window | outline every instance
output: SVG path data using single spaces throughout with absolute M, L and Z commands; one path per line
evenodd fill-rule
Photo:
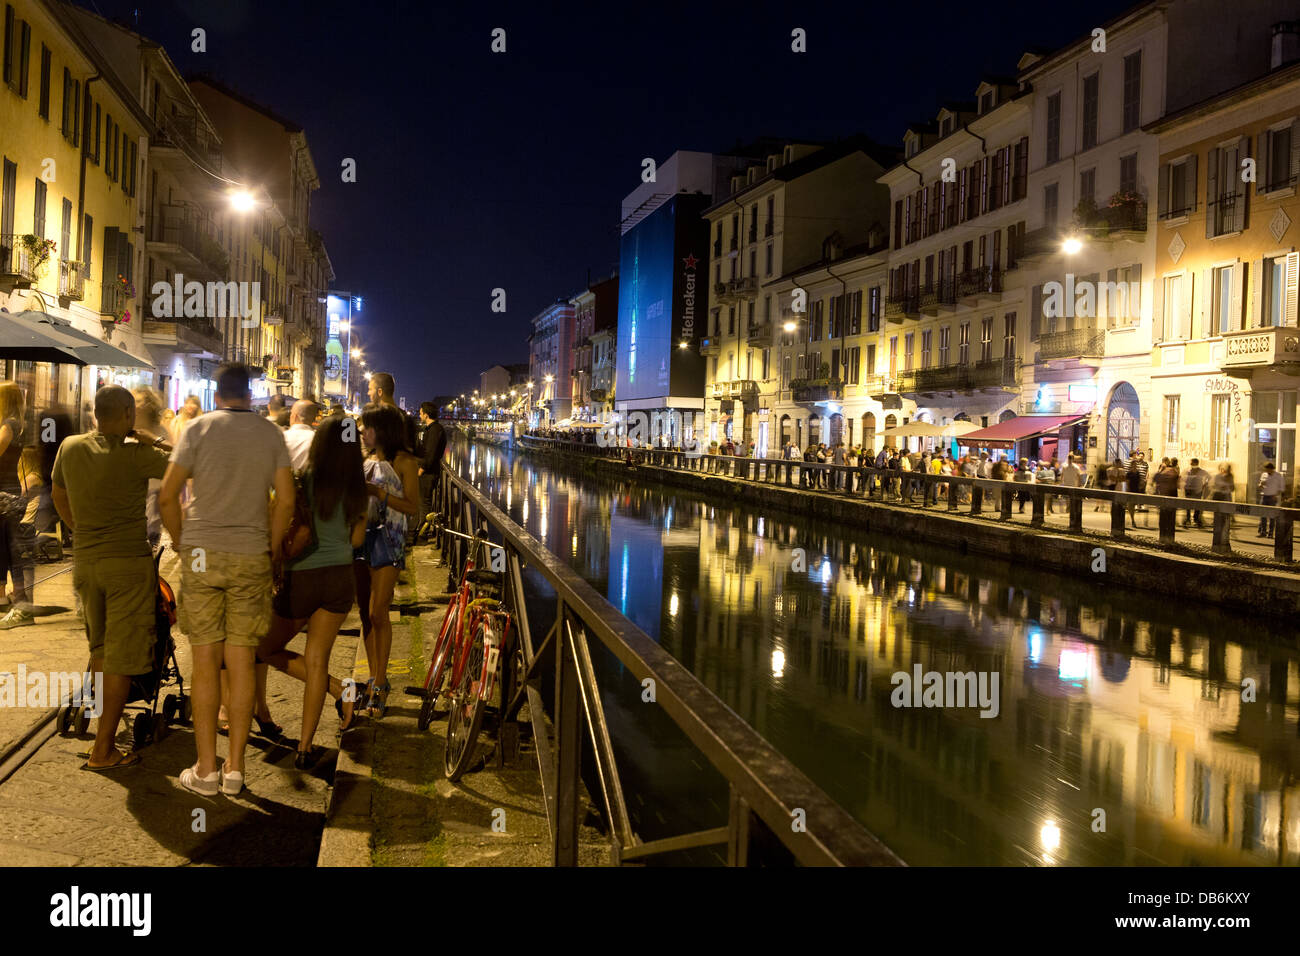
M 765 236 L 769 237 L 774 234 L 774 196 L 768 196 L 766 205 L 767 207 L 766 212 L 767 212 L 765 228 Z M 769 266 L 769 274 L 770 272 L 770 264 Z
M 63 71 L 62 134 L 73 146 L 78 146 L 80 142 L 80 82 L 73 79 L 69 70 L 65 67 Z
M 73 213 L 71 199 L 62 199 L 60 243 L 58 250 L 61 259 L 68 261 L 75 260 L 75 252 L 72 248 L 72 219 Z
M 982 319 L 981 328 L 981 349 L 980 362 L 988 362 L 992 360 L 992 336 L 994 320 L 992 316 Z
M 23 98 L 27 97 L 28 91 L 30 48 L 31 33 L 29 23 L 16 18 L 13 6 L 6 3 L 4 23 L 3 80 Z
M 734 306 L 729 308 L 728 335 L 734 336 L 736 332 L 736 311 Z
M 920 368 L 925 369 L 930 367 L 931 359 L 932 330 L 925 330 L 921 334 Z
M 1089 169 L 1081 172 L 1079 182 L 1079 203 L 1095 203 L 1095 169 Z
M 959 324 L 959 343 L 958 364 L 965 365 L 969 364 L 970 348 L 970 321 Z
M 882 290 L 880 286 L 874 286 L 868 292 L 868 332 L 879 332 L 881 323 L 881 297 Z
M 782 357 L 781 380 L 781 387 L 784 389 L 789 388 L 791 377 L 791 356 L 786 355 Z
M 1016 352 L 1016 312 L 1011 312 L 1004 315 L 1004 342 L 1003 359 L 1014 359 Z
M 1161 338 L 1165 340 L 1173 340 L 1190 338 L 1190 314 L 1189 303 L 1185 301 L 1184 294 L 1185 276 L 1180 274 L 1163 277 L 1162 295 Z
M 889 338 L 889 375 L 892 377 L 896 375 L 898 369 L 897 365 L 898 351 L 898 338 L 896 335 Z
M 949 358 L 950 327 L 945 326 L 939 329 L 938 365 L 943 366 L 948 365 Z
M 765 257 L 765 275 L 770 277 L 773 273 L 774 255 L 774 244 L 769 242 L 766 246 Z
M 42 43 L 41 50 L 41 65 L 39 103 L 38 111 L 40 116 L 48 121 L 50 114 L 50 101 L 52 58 L 50 49 Z
M 846 350 L 845 375 L 845 379 L 846 384 L 855 385 L 859 383 L 860 377 L 860 347 L 855 346 Z
M 4 157 L 0 182 L 0 236 L 11 235 L 15 233 L 14 221 L 17 172 L 17 164 Z M 0 265 L 7 266 L 7 262 Z
M 1119 188 L 1120 192 L 1132 194 L 1137 192 L 1137 152 L 1120 157 L 1120 167 Z
M 1102 293 L 1105 293 L 1105 308 L 1109 328 L 1125 327 L 1138 324 L 1141 316 L 1141 266 L 1139 262 L 1131 265 L 1109 270 L 1107 274 L 1107 288 L 1098 291 L 1097 309 L 1103 306 Z
M 762 380 L 767 381 L 770 376 L 770 358 L 771 348 L 763 348 L 761 354 L 761 362 Z
M 1228 265 L 1215 268 L 1213 272 L 1212 303 L 1210 335 L 1219 335 L 1234 328 L 1233 319 L 1233 276 L 1234 266 Z
M 848 299 L 848 322 L 849 326 L 848 331 L 848 335 L 858 335 L 861 331 L 861 316 L 862 294 L 861 290 L 857 290 L 850 295 Z
M 914 333 L 907 333 L 904 337 L 904 371 L 911 371 L 913 367 L 914 341 Z
M 1046 163 L 1050 164 L 1058 161 L 1060 157 L 1061 101 L 1061 95 L 1058 91 L 1047 98 L 1046 113 Z
M 1058 220 L 1058 207 L 1059 191 L 1058 184 L 1054 183 L 1044 187 L 1044 224 L 1048 227 L 1056 227 Z
M 756 242 L 758 234 L 757 228 L 758 226 L 758 206 L 755 202 L 751 207 L 751 220 L 749 226 L 748 237 L 748 241 L 752 243 Z
M 1264 262 L 1264 282 L 1265 298 L 1261 320 L 1261 327 L 1275 327 L 1295 324 L 1296 268 L 1296 259 L 1300 258 L 1300 254 L 1292 254 L 1266 258 Z
M 1087 150 L 1096 146 L 1098 139 L 1098 108 L 1099 86 L 1099 72 L 1095 72 L 1083 80 L 1082 111 L 1082 150 Z
M 1231 396 L 1227 394 L 1212 394 L 1211 402 L 1210 459 L 1223 459 L 1228 457 L 1228 442 L 1231 417 Z
M 1158 216 L 1161 220 L 1186 216 L 1196 208 L 1196 187 L 1197 157 L 1193 155 L 1164 165 L 1160 168 L 1158 186 Z
M 1234 143 L 1210 149 L 1207 159 L 1207 194 L 1206 237 L 1210 238 L 1243 231 L 1245 225 L 1246 207 L 1246 195 L 1245 186 L 1240 177 L 1240 158 L 1246 153 L 1247 141 L 1244 136 Z
M 750 251 L 749 266 L 749 276 L 757 276 L 757 249 L 752 247 Z
M 1140 119 L 1141 81 L 1141 50 L 1124 57 L 1124 61 L 1122 112 L 1123 132 L 1127 133 L 1138 128 Z
M 819 299 L 813 303 L 811 312 L 810 325 L 809 341 L 820 341 L 823 337 L 824 301 Z
M 1287 126 L 1263 132 L 1259 136 L 1258 156 L 1261 169 L 1257 170 L 1258 182 L 1257 191 L 1263 193 L 1295 186 L 1300 167 L 1300 118 Z
M 995 104 L 995 91 L 990 90 L 981 94 L 979 102 L 979 112 L 982 115 L 991 111 Z
M 93 243 L 93 217 L 87 214 L 84 218 L 82 262 L 83 266 L 83 275 L 91 275 Z
M 1171 446 L 1178 445 L 1179 424 L 1180 396 L 1174 395 L 1168 395 L 1164 397 L 1165 419 L 1165 444 Z

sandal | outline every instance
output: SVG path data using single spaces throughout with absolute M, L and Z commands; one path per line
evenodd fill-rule
M 390 682 L 386 680 L 382 683 L 373 683 L 368 704 L 368 709 L 372 718 L 379 719 L 383 717 L 387 707 L 388 696 L 391 689 Z
M 363 699 L 362 695 L 363 691 L 361 686 L 355 680 L 348 678 L 343 681 L 343 690 L 341 696 L 337 699 L 335 704 L 340 723 L 339 729 L 340 733 L 349 729 L 355 720 L 357 707 Z M 349 706 L 346 713 L 344 707 L 345 701 Z
M 124 754 L 119 751 L 115 751 L 120 759 L 112 763 L 99 766 L 92 766 L 87 759 L 80 769 L 100 773 L 112 771 L 140 764 L 142 758 L 138 753 L 132 752 Z
M 282 726 L 275 723 L 273 719 L 264 720 L 259 717 L 253 716 L 257 726 L 257 735 L 275 744 L 281 744 L 286 740 Z

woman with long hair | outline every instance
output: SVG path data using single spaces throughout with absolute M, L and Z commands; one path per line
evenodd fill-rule
M 4 584 L 10 574 L 13 580 L 12 606 L 0 621 L 0 630 L 34 624 L 31 601 L 26 585 L 35 575 L 28 573 L 33 557 L 25 539 L 23 525 L 27 512 L 27 482 L 23 480 L 22 471 L 23 448 L 20 440 L 24 431 L 25 404 L 22 391 L 15 382 L 0 382 L 0 598 L 4 598 Z
M 392 641 L 391 602 L 399 571 L 405 567 L 404 553 L 407 522 L 419 512 L 418 462 L 405 448 L 405 425 L 402 412 L 393 406 L 379 405 L 364 410 L 361 421 L 363 442 L 368 452 L 365 467 L 366 488 L 370 498 L 364 548 L 364 555 L 369 574 L 370 593 L 368 602 L 369 634 L 363 634 L 371 677 L 366 707 L 372 717 L 383 717 L 391 688 L 386 675 Z
M 284 564 L 282 586 L 274 598 L 272 628 L 258 647 L 258 659 L 305 683 L 301 734 L 294 766 L 301 770 L 310 769 L 317 756 L 312 744 L 327 691 L 336 699 L 342 730 L 350 726 L 358 693 L 350 680 L 341 681 L 328 674 L 329 657 L 340 627 L 355 602 L 355 588 L 352 569 L 353 549 L 364 541 L 367 498 L 360 447 L 355 438 L 355 422 L 329 417 L 318 427 L 310 449 L 308 466 L 301 481 L 310 509 L 316 547 Z M 305 655 L 284 649 L 305 624 L 307 629 Z

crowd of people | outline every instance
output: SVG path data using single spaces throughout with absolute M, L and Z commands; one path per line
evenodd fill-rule
M 326 695 L 333 697 L 343 730 L 363 707 L 372 719 L 383 718 L 391 688 L 388 678 L 393 591 L 422 518 L 434 509 L 435 478 L 447 440 L 432 403 L 422 404 L 418 423 L 394 403 L 394 379 L 384 372 L 371 376 L 370 401 L 357 419 L 306 398 L 288 406 L 273 398 L 264 416 L 252 410 L 248 368 L 231 362 L 216 371 L 216 408 L 206 412 L 193 396 L 173 415 L 154 390 L 104 386 L 94 395 L 94 430 L 72 435 L 70 419 L 46 434 L 27 435 L 22 392 L 15 383 L 0 383 L 0 512 L 4 517 L 0 568 L 15 580 L 12 607 L 0 628 L 32 623 L 32 538 L 57 515 L 73 537 L 73 582 L 90 647 L 92 673 L 103 676 L 100 718 L 85 769 L 103 772 L 136 764 L 140 755 L 117 750 L 115 738 L 133 678 L 154 669 L 156 576 L 154 547 L 171 547 L 180 560 L 179 627 L 192 647 L 191 687 L 197 762 L 179 774 L 181 785 L 200 794 L 237 794 L 243 789 L 244 751 L 255 719 L 260 737 L 288 746 L 266 703 L 266 668 L 272 666 L 304 682 L 302 727 L 294 766 L 310 770 L 322 752 L 312 745 Z M 328 660 L 340 626 L 358 605 L 370 679 L 364 686 L 328 675 Z M 216 754 L 218 729 L 229 736 L 228 755 L 220 765 Z M 305 652 L 289 651 L 288 644 L 305 628 Z

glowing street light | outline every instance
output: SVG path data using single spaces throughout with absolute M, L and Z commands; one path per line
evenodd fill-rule
M 798 323 L 793 320 L 788 320 L 784 322 L 782 327 L 784 332 L 791 333 L 796 331 Z
M 1072 236 L 1065 239 L 1062 245 L 1062 251 L 1068 255 L 1073 255 L 1079 252 L 1082 247 L 1082 243 L 1080 239 Z
M 257 205 L 257 200 L 251 193 L 245 190 L 240 190 L 229 193 L 229 200 L 232 210 L 242 214 L 251 212 Z
M 351 350 L 351 357 L 359 359 L 362 354 L 360 348 L 355 348 Z

